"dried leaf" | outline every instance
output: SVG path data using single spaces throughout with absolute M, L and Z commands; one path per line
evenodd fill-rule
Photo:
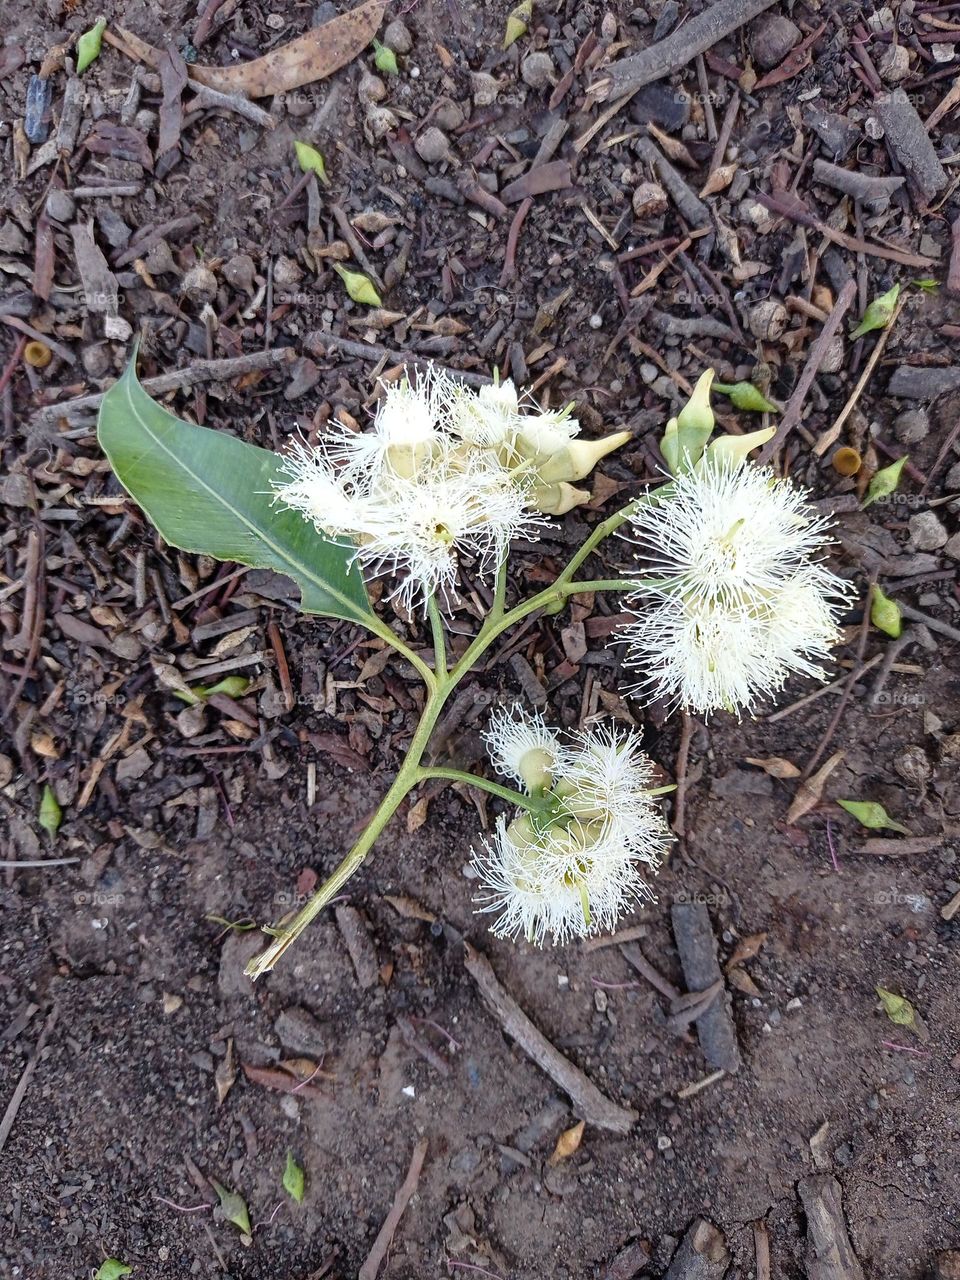
M 295 1091 L 300 1096 L 321 1096 L 321 1091 L 310 1084 L 301 1083 L 292 1075 L 285 1071 L 278 1068 L 257 1067 L 243 1062 L 242 1068 L 245 1075 L 250 1082 L 284 1093 L 291 1093 Z
M 236 1080 L 236 1070 L 233 1053 L 233 1039 L 228 1037 L 226 1054 L 218 1066 L 215 1073 L 215 1083 L 218 1106 L 222 1105 Z
M 757 956 L 768 936 L 766 932 L 760 932 L 743 937 L 735 948 L 726 964 L 726 968 L 728 972 L 732 969 Z
M 426 821 L 428 816 L 429 796 L 422 796 L 408 810 L 406 821 L 406 829 L 408 834 L 412 834 L 422 827 Z
M 384 900 L 388 903 L 404 918 L 420 920 L 432 924 L 436 919 L 436 915 L 425 908 L 415 900 L 409 897 L 393 895 L 384 895 Z
M 786 816 L 786 825 L 792 825 L 809 812 L 820 802 L 826 780 L 844 757 L 844 752 L 838 751 L 809 779 L 801 783 Z
M 365 0 L 360 5 L 259 58 L 231 67 L 194 65 L 189 68 L 190 79 L 225 93 L 240 93 L 257 98 L 288 92 L 328 76 L 356 58 L 369 45 L 381 22 L 386 0 Z M 156 68 L 161 55 L 159 51 L 122 27 L 115 27 L 122 43 L 146 64 Z
M 575 1153 L 579 1148 L 585 1128 L 585 1121 L 581 1120 L 575 1125 L 562 1133 L 558 1139 L 554 1150 L 548 1161 L 549 1166 L 555 1166 Z
M 283 1176 L 282 1183 L 285 1191 L 300 1205 L 303 1201 L 305 1189 L 305 1176 L 304 1171 L 296 1162 L 291 1152 L 287 1151 L 286 1164 Z
M 742 993 L 752 997 L 762 997 L 762 992 L 749 975 L 741 968 L 736 967 L 726 972 L 729 983 Z
M 778 757 L 762 758 L 753 758 L 747 757 L 744 762 L 762 769 L 771 776 L 780 779 L 786 779 L 800 776 L 801 770 L 792 762 L 785 758 Z
M 895 1025 L 902 1026 L 908 1029 L 914 1029 L 917 1019 L 916 1012 L 910 1001 L 905 998 L 878 986 L 876 990 L 887 1016 Z

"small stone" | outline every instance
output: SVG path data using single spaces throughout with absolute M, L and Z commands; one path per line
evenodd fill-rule
M 320 379 L 320 370 L 316 363 L 307 356 L 297 358 L 293 363 L 291 377 L 284 391 L 284 398 L 288 401 L 293 401 L 312 389 Z
M 657 182 L 646 181 L 638 185 L 632 196 L 632 205 L 635 216 L 639 219 L 647 219 L 659 217 L 666 212 L 668 202 L 666 192 Z
M 217 296 L 217 281 L 215 275 L 207 268 L 199 264 L 184 275 L 181 287 L 184 294 L 192 301 L 199 304 L 210 302 Z
M 937 516 L 933 511 L 924 511 L 911 516 L 909 522 L 909 531 L 912 544 L 919 551 L 932 551 L 941 548 L 947 543 L 948 537 L 946 530 Z
M 286 18 L 281 13 L 271 13 L 266 16 L 265 21 L 267 27 L 273 31 L 282 31 L 286 23 Z
M 312 1013 L 301 1007 L 293 1007 L 281 1012 L 274 1024 L 274 1029 L 283 1046 L 289 1050 L 315 1058 L 321 1058 L 329 1047 L 329 1037 L 323 1026 Z
M 960 491 L 960 462 L 953 465 L 947 473 L 946 478 L 946 489 L 951 492 L 956 492 Z
M 608 43 L 613 41 L 616 36 L 617 30 L 617 20 L 615 15 L 610 11 L 605 12 L 601 21 L 601 39 Z
M 464 124 L 465 116 L 463 110 L 460 105 L 448 97 L 440 99 L 434 107 L 433 116 L 435 123 L 442 131 L 452 131 Z
M 387 89 L 383 79 L 366 70 L 361 77 L 358 87 L 358 96 L 363 103 L 379 103 L 387 96 Z
M 779 65 L 793 48 L 801 40 L 801 31 L 791 20 L 781 15 L 773 14 L 758 21 L 754 26 L 751 36 L 751 46 L 754 62 L 764 70 L 769 70 Z
M 547 53 L 535 51 L 526 55 L 521 64 L 521 75 L 524 82 L 532 88 L 538 90 L 543 90 L 555 84 L 556 78 L 553 61 Z
M 94 379 L 99 379 L 107 375 L 111 368 L 111 356 L 105 345 L 96 344 L 83 347 L 81 354 L 81 361 L 87 375 Z
M 899 415 L 894 424 L 894 431 L 897 438 L 902 444 L 913 444 L 925 438 L 930 431 L 929 415 L 925 409 L 916 409 L 907 411 Z
M 46 203 L 46 212 L 48 217 L 57 222 L 66 223 L 72 221 L 75 211 L 75 202 L 73 198 L 67 191 L 60 189 L 52 189 L 48 196 Z
M 640 89 L 634 97 L 629 109 L 629 113 L 634 122 L 641 124 L 654 123 L 668 132 L 679 131 L 690 120 L 691 104 L 689 97 L 681 88 L 657 81 Z
M 951 558 L 960 562 L 960 531 L 948 539 L 943 548 L 944 552 Z
M 303 273 L 302 269 L 294 259 L 284 256 L 279 256 L 276 261 L 274 268 L 274 282 L 277 287 L 284 288 L 294 285 L 302 279 Z
M 866 17 L 866 25 L 873 34 L 879 34 L 894 31 L 895 21 L 893 10 L 888 6 L 883 6 Z
M 878 70 L 882 80 L 889 84 L 897 84 L 908 76 L 910 72 L 910 50 L 905 44 L 890 44 L 886 49 L 878 64 Z
M 395 19 L 386 26 L 383 38 L 383 43 L 395 52 L 404 55 L 409 54 L 413 46 L 411 34 L 405 23 L 399 19 Z
M 414 144 L 415 151 L 426 164 L 439 163 L 450 159 L 450 146 L 447 137 L 439 128 L 431 125 L 418 136 Z
M 754 305 L 748 315 L 748 326 L 752 334 L 760 340 L 775 342 L 781 337 L 787 326 L 789 316 L 785 307 L 774 299 L 767 299 Z

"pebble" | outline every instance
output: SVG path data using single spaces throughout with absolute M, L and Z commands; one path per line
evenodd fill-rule
M 435 106 L 433 117 L 438 127 L 446 131 L 453 131 L 463 124 L 465 119 L 464 113 L 460 105 L 448 97 L 440 99 Z
M 233 287 L 241 289 L 252 294 L 254 290 L 254 284 L 255 264 L 249 254 L 237 254 L 226 261 L 221 270 L 224 280 Z
M 632 206 L 635 216 L 640 219 L 645 219 L 658 217 L 666 212 L 668 202 L 666 192 L 658 183 L 649 181 L 640 183 L 634 191 L 632 197 Z
M 960 462 L 956 462 L 947 473 L 946 480 L 946 487 L 948 491 L 953 492 L 960 491 Z
M 960 562 L 960 531 L 948 539 L 943 548 L 946 554 L 953 559 Z
M 801 38 L 801 31 L 791 20 L 781 15 L 774 14 L 759 20 L 754 26 L 751 38 L 751 48 L 754 60 L 763 70 L 769 70 L 779 65 Z
M 882 80 L 886 83 L 891 84 L 899 83 L 910 74 L 910 52 L 907 46 L 900 44 L 886 46 L 887 47 L 878 65 L 878 71 Z
M 654 123 L 669 132 L 677 131 L 689 122 L 691 110 L 691 102 L 684 90 L 659 82 L 642 87 L 632 101 L 629 110 L 630 117 L 636 124 Z
M 450 158 L 450 149 L 449 142 L 445 134 L 435 126 L 429 126 L 417 138 L 414 144 L 416 152 L 425 163 L 440 163 Z
M 387 94 L 387 89 L 383 79 L 366 70 L 361 77 L 357 90 L 359 99 L 365 103 L 374 103 L 383 101 Z
M 66 191 L 59 189 L 54 189 L 49 193 L 46 203 L 46 212 L 48 217 L 57 222 L 68 223 L 73 220 L 76 205 L 73 197 Z
M 909 520 L 909 529 L 911 541 L 914 547 L 921 551 L 933 551 L 945 546 L 948 540 L 948 535 L 942 523 L 933 511 L 924 511 L 911 516 Z
M 403 55 L 407 54 L 412 50 L 413 44 L 411 33 L 405 23 L 399 19 L 395 19 L 386 26 L 383 38 L 383 43 L 395 52 Z
M 925 438 L 930 431 L 929 414 L 923 409 L 907 410 L 898 416 L 894 424 L 894 433 L 899 441 L 906 444 L 913 444 Z
M 474 104 L 478 107 L 489 106 L 495 102 L 500 88 L 500 82 L 488 72 L 478 71 L 471 74 L 472 95 Z
M 656 21 L 652 37 L 651 43 L 655 44 L 670 33 L 676 23 L 680 13 L 680 6 L 677 0 L 666 0 L 661 9 Z

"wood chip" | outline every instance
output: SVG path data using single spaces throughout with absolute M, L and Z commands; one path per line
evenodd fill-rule
M 686 984 L 691 993 L 707 991 L 723 979 L 717 957 L 717 946 L 707 907 L 701 902 L 677 902 L 671 908 L 672 925 Z M 729 995 L 724 992 L 709 1003 L 697 1019 L 698 1038 L 707 1063 L 711 1066 L 734 1074 L 740 1069 L 741 1060 Z
M 819 1174 L 799 1180 L 798 1189 L 806 1217 L 807 1239 L 806 1274 L 809 1280 L 864 1280 L 864 1273 L 851 1244 L 843 1212 L 841 1187 L 838 1181 L 830 1174 Z

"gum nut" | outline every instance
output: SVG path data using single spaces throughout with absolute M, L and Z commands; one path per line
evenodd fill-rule
M 227 283 L 233 287 L 250 293 L 254 293 L 254 286 L 255 264 L 249 254 L 236 254 L 225 262 L 222 269 L 222 274 Z
M 471 74 L 472 95 L 474 104 L 478 107 L 483 107 L 491 105 L 495 102 L 500 89 L 500 83 L 494 76 L 487 72 L 479 71 Z
M 216 277 L 209 269 L 201 265 L 197 265 L 189 270 L 183 278 L 181 286 L 183 292 L 192 302 L 203 303 L 212 301 L 216 296 L 218 287 Z
M 365 136 L 369 142 L 374 143 L 378 141 L 388 134 L 399 128 L 399 118 L 388 108 L 372 105 L 367 110 L 363 127 Z
M 523 81 L 533 89 L 540 90 L 552 86 L 556 81 L 555 71 L 553 62 L 549 55 L 544 52 L 534 52 L 526 55 L 521 64 L 521 74 Z
M 754 305 L 750 310 L 748 317 L 748 326 L 753 336 L 763 341 L 776 342 L 785 331 L 788 321 L 788 313 L 782 303 L 772 299 L 768 299 Z
M 358 96 L 363 103 L 379 103 L 387 96 L 387 89 L 383 80 L 378 76 L 368 71 L 364 71 L 358 86 Z
M 389 23 L 384 32 L 383 43 L 395 52 L 404 55 L 409 53 L 413 46 L 411 34 L 405 23 L 398 18 Z
M 429 164 L 442 162 L 450 158 L 450 149 L 449 142 L 446 136 L 439 128 L 431 125 L 418 136 L 414 144 L 416 152 L 424 162 Z
M 646 181 L 635 187 L 632 197 L 632 205 L 635 216 L 642 219 L 658 217 L 665 213 L 667 206 L 667 197 L 663 188 L 658 183 Z
M 292 258 L 281 256 L 276 261 L 274 268 L 274 282 L 276 286 L 285 287 L 298 283 L 302 278 L 303 272 L 298 263 Z

